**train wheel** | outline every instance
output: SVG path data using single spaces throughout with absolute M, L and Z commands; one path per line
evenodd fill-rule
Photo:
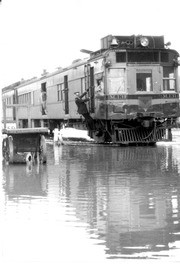
M 46 163 L 47 160 L 46 147 L 45 137 L 42 135 L 40 139 L 40 146 L 39 157 L 40 163 Z

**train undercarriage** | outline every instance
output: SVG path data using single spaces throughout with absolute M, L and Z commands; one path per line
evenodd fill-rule
M 153 145 L 160 141 L 172 141 L 172 134 L 171 129 L 177 127 L 177 117 L 161 118 L 156 118 L 148 116 L 149 117 L 143 117 L 132 119 L 111 120 L 99 119 L 93 119 L 94 125 L 94 129 L 88 129 L 88 125 L 83 117 L 79 119 L 70 119 L 66 120 L 62 119 L 58 120 L 49 119 L 47 123 L 50 134 L 49 132 L 50 137 L 54 135 L 54 129 L 58 127 L 58 131 L 59 130 L 64 127 L 67 128 L 73 128 L 79 130 L 84 130 L 88 131 L 89 137 L 94 140 L 94 143 L 102 144 L 121 145 Z
M 171 129 L 176 125 L 175 119 L 170 118 L 170 119 L 159 119 L 145 118 L 147 119 L 125 120 L 120 121 L 114 120 L 95 120 L 96 131 L 89 131 L 89 135 L 98 143 L 108 143 L 124 145 L 153 145 L 157 142 L 162 141 L 172 141 L 172 136 Z

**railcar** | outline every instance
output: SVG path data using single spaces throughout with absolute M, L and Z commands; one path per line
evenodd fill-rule
M 122 36 L 115 36 L 109 35 L 101 39 L 101 46 L 99 50 L 95 51 L 81 50 L 88 53 L 88 58 L 76 60 L 66 68 L 58 68 L 58 70 L 52 73 L 44 71 L 41 77 L 17 83 L 10 89 L 14 91 L 13 99 L 16 104 L 16 122 L 18 127 L 37 127 L 46 126 L 52 131 L 54 128 L 59 127 L 65 122 L 75 128 L 82 129 L 87 129 L 85 120 L 77 112 L 77 108 L 75 103 L 74 92 L 78 92 L 82 93 L 88 90 L 87 94 L 90 98 L 88 105 L 89 112 L 94 121 L 95 127 L 94 131 L 89 131 L 90 136 L 97 142 L 105 143 L 110 142 L 116 144 L 140 144 L 142 143 L 153 144 L 164 139 L 168 133 L 175 124 L 180 115 L 179 102 L 179 92 L 178 75 L 179 55 L 177 51 L 170 48 L 169 43 L 164 43 L 164 36 L 144 36 L 140 35 Z M 3 89 L 3 100 L 7 100 L 7 87 Z

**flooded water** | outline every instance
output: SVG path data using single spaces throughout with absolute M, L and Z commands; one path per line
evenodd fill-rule
M 2 165 L 3 173 L 1 177 L 0 204 L 1 217 L 0 228 L 0 246 L 1 250 L 0 263 L 39 263 L 81 263 L 121 263 L 162 263 L 179 263 L 180 249 L 180 138 L 171 143 L 161 143 L 153 147 L 124 147 L 82 146 L 56 146 L 48 144 L 47 165 Z

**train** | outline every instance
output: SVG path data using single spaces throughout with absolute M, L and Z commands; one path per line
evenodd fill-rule
M 51 132 L 56 128 L 60 129 L 63 125 L 72 127 L 77 129 L 88 130 L 88 134 L 98 143 L 125 144 L 153 144 L 164 139 L 168 134 L 171 138 L 171 129 L 175 126 L 177 121 L 180 116 L 179 97 L 179 81 L 178 77 L 179 53 L 175 50 L 170 48 L 170 43 L 165 43 L 164 36 L 135 35 L 125 36 L 108 35 L 100 39 L 100 49 L 96 51 L 80 50 L 86 53 L 87 58 L 74 60 L 71 65 L 65 68 L 60 67 L 55 71 L 50 73 L 44 70 L 40 78 L 35 77 L 28 80 L 22 80 L 3 88 L 2 92 L 4 124 L 8 122 L 15 122 L 16 126 L 21 128 L 38 127 L 47 127 Z M 86 104 L 90 115 L 93 119 L 94 129 L 89 129 L 86 121 L 82 115 L 77 112 L 77 107 L 74 96 L 77 92 L 86 94 L 90 99 Z

